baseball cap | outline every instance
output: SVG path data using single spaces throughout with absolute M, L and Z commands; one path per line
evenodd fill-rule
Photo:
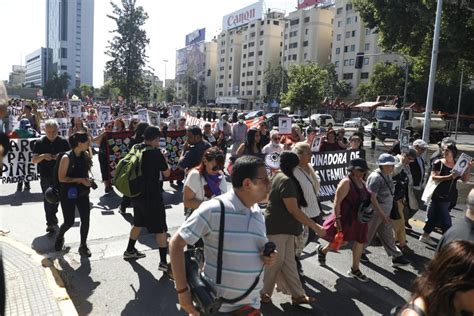
M 30 121 L 26 118 L 22 119 L 21 118 L 20 124 L 20 128 L 27 128 L 31 127 L 31 125 Z
M 377 165 L 381 166 L 386 165 L 395 165 L 399 163 L 399 159 L 387 153 L 384 153 L 380 155 L 377 161 Z
M 423 148 L 428 148 L 428 144 L 425 141 L 421 139 L 418 139 L 413 142 L 413 146 L 417 146 Z

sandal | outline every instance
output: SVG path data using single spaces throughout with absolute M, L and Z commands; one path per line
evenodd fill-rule
M 318 261 L 321 266 L 326 266 L 326 253 L 323 252 L 323 246 L 321 245 L 319 245 L 317 249 L 318 255 Z
M 265 293 L 263 293 L 260 295 L 261 303 L 266 304 L 270 304 L 272 302 L 271 297 L 271 296 Z
M 303 296 L 296 298 L 292 297 L 292 305 L 310 304 L 316 301 L 316 298 L 304 295 L 305 296 Z
M 360 269 L 354 271 L 352 267 L 348 272 L 349 275 L 362 282 L 367 282 L 369 281 L 368 277 L 361 272 Z

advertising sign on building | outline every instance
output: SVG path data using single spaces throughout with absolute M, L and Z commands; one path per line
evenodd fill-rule
M 313 6 L 320 3 L 322 1 L 320 0 L 298 0 L 297 7 L 297 9 L 302 9 L 311 6 Z
M 254 20 L 261 19 L 263 15 L 261 14 L 263 13 L 262 2 L 259 1 L 246 7 L 231 13 L 223 17 L 222 31 L 224 31 L 238 27 L 246 24 Z
M 185 42 L 185 46 L 189 46 L 192 45 L 205 41 L 205 28 L 201 28 L 203 29 L 198 29 L 186 35 Z

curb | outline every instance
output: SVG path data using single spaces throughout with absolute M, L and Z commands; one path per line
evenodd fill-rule
M 66 290 L 64 283 L 58 271 L 51 260 L 37 253 L 32 249 L 17 241 L 4 236 L 0 236 L 0 241 L 8 244 L 29 256 L 32 261 L 38 265 L 46 269 L 44 269 L 49 288 L 52 290 L 53 296 L 58 305 L 62 315 L 69 315 L 73 316 L 78 315 L 77 311 L 69 295 Z

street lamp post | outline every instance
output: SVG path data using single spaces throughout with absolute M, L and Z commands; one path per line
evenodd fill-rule
M 167 64 L 168 60 L 163 60 L 165 66 L 164 69 L 164 87 L 166 90 L 166 78 L 167 78 L 166 74 L 167 68 Z
M 458 104 L 456 120 L 455 129 L 455 140 L 457 141 L 458 132 L 458 128 L 460 111 L 461 101 L 462 93 L 463 77 L 463 73 L 464 69 L 461 65 L 461 73 L 459 91 Z

